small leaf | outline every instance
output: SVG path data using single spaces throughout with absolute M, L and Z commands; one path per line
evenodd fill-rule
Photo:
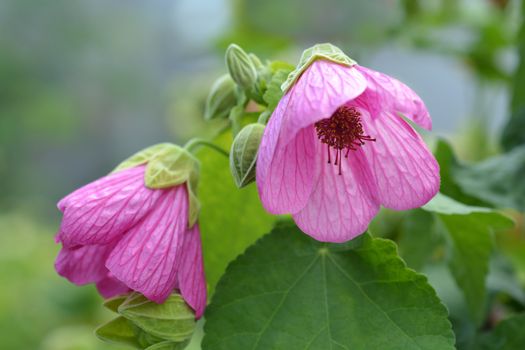
M 281 86 L 282 91 L 285 92 L 291 87 L 304 71 L 317 59 L 325 59 L 342 65 L 351 66 L 355 65 L 357 63 L 350 58 L 336 46 L 329 43 L 325 43 L 321 44 L 317 44 L 305 50 L 302 55 L 300 61 L 295 70 L 290 73 L 286 81 Z
M 268 104 L 268 110 L 273 111 L 282 97 L 284 93 L 281 89 L 281 86 L 286 79 L 290 71 L 283 69 L 278 69 L 273 75 L 267 87 L 267 89 L 263 96 L 264 101 Z
M 255 173 L 257 156 L 260 142 L 265 128 L 263 124 L 254 123 L 246 126 L 237 134 L 233 142 L 230 154 L 230 169 L 237 187 L 242 188 L 255 180 Z
M 284 349 L 288 350 L 361 349 L 407 349 L 454 349 L 454 335 L 447 317 L 447 312 L 424 276 L 406 267 L 398 256 L 393 242 L 365 234 L 345 244 L 326 244 L 313 240 L 289 222 L 280 225 L 250 248 L 228 267 L 206 312 L 205 334 L 202 346 L 204 350 L 251 350 Z
M 132 346 L 140 350 L 141 346 L 136 338 L 136 335 L 132 324 L 125 318 L 120 316 L 102 325 L 95 330 L 95 335 L 100 339 L 107 342 L 120 344 L 124 344 Z
M 130 295 L 126 301 L 118 307 L 118 312 L 146 332 L 156 337 L 177 342 L 186 340 L 190 338 L 195 327 L 195 315 L 191 309 L 180 295 L 173 293 L 168 298 L 163 304 L 157 304 L 149 300 L 139 293 L 135 293 Z
M 476 350 L 512 350 L 525 349 L 525 333 L 523 330 L 525 323 L 525 313 L 522 313 L 504 320 L 498 324 L 494 330 L 487 334 L 481 335 L 477 343 Z

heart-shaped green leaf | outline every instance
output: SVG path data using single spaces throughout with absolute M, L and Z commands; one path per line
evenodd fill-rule
M 425 277 L 406 267 L 397 254 L 395 244 L 389 240 L 373 238 L 367 233 L 345 244 L 328 244 L 317 242 L 303 233 L 291 223 L 283 223 L 251 247 L 228 267 L 227 271 L 219 283 L 211 304 L 206 313 L 205 335 L 203 345 L 203 350 L 257 350 L 284 349 L 289 350 L 368 349 L 419 349 L 454 349 L 454 338 L 445 308 L 441 303 Z

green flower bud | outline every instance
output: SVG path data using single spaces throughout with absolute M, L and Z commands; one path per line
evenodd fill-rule
M 125 344 L 131 346 L 135 348 L 142 348 L 142 347 L 137 338 L 135 330 L 133 324 L 124 317 L 120 316 L 102 325 L 95 330 L 95 335 L 103 341 L 110 343 L 121 344 Z
M 162 304 L 157 304 L 147 299 L 141 294 L 134 292 L 127 295 L 118 296 L 108 300 L 104 303 L 105 307 L 120 314 L 119 316 L 97 328 L 94 332 L 98 338 L 106 342 L 129 345 L 137 349 L 154 350 L 182 350 L 187 346 L 191 339 L 195 326 L 195 314 L 179 294 L 174 293 Z
M 232 78 L 243 90 L 248 91 L 253 89 L 257 80 L 257 70 L 251 58 L 244 50 L 235 44 L 231 44 L 226 51 L 226 63 L 229 73 Z
M 119 313 L 153 338 L 140 338 L 144 341 L 149 339 L 154 341 L 158 338 L 174 342 L 181 342 L 191 338 L 195 327 L 195 315 L 193 311 L 179 294 L 172 293 L 164 303 L 158 304 L 149 300 L 139 293 L 132 293 L 118 308 Z
M 257 71 L 264 69 L 265 67 L 262 63 L 260 59 L 255 54 L 251 53 L 248 54 L 253 64 Z
M 235 83 L 229 75 L 224 75 L 216 80 L 212 87 L 207 99 L 205 107 L 204 117 L 206 120 L 227 118 L 232 107 L 236 105 Z
M 233 142 L 230 154 L 230 169 L 237 187 L 242 188 L 255 180 L 256 161 L 260 142 L 265 128 L 263 124 L 255 123 L 246 126 L 237 134 Z

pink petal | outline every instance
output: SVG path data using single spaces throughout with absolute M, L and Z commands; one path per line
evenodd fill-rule
M 367 142 L 363 147 L 368 162 L 375 178 L 381 204 L 386 207 L 397 210 L 405 210 L 422 206 L 435 196 L 440 186 L 439 165 L 417 132 L 406 122 L 401 117 L 387 113 L 382 113 L 380 118 L 373 118 L 365 111 L 361 111 L 364 130 L 371 136 L 376 138 L 376 142 Z
M 118 295 L 125 294 L 131 290 L 123 283 L 112 276 L 112 274 L 108 272 L 106 277 L 98 281 L 96 284 L 97 289 L 102 296 L 107 299 Z
M 184 234 L 184 245 L 182 250 L 181 263 L 178 275 L 179 288 L 183 297 L 188 304 L 195 310 L 197 319 L 201 317 L 206 306 L 207 300 L 207 289 L 203 265 L 202 251 L 199 227 L 197 223 Z
M 314 130 L 312 126 L 318 120 L 330 117 L 336 109 L 346 102 L 353 99 L 363 92 L 366 87 L 366 79 L 354 68 L 341 65 L 325 60 L 317 60 L 307 69 L 286 95 L 282 98 L 269 121 L 262 139 L 257 162 L 257 183 L 261 200 L 266 210 L 274 214 L 294 213 L 302 209 L 311 193 L 314 181 L 313 174 L 314 167 L 312 154 L 314 138 L 310 137 Z
M 299 131 L 293 140 L 282 146 L 280 141 L 272 155 L 268 142 L 260 145 L 256 171 L 257 186 L 262 203 L 265 209 L 272 214 L 281 214 L 297 212 L 305 206 L 313 187 L 315 163 L 314 150 L 315 135 L 313 125 Z M 276 123 L 269 124 L 265 131 L 265 136 L 268 140 L 274 138 L 279 131 L 274 127 Z M 280 115 L 273 115 L 271 123 L 274 117 L 279 119 Z
M 387 75 L 362 66 L 355 66 L 366 78 L 368 86 L 364 93 L 358 97 L 353 104 L 368 110 L 373 118 L 378 118 L 383 110 L 391 114 L 395 114 L 400 113 L 426 130 L 432 130 L 432 121 L 424 103 L 416 93 L 403 83 Z
M 184 184 L 165 191 L 154 209 L 140 222 L 131 228 L 113 250 L 106 262 L 106 266 L 114 276 L 132 289 L 142 293 L 150 300 L 161 303 L 167 298 L 176 285 L 179 262 L 180 249 L 183 243 L 183 235 L 186 231 L 188 222 L 188 196 Z
M 332 164 L 327 164 L 328 158 L 325 144 L 317 142 L 317 182 L 314 190 L 304 209 L 293 215 L 296 224 L 306 233 L 319 241 L 334 242 L 345 242 L 364 232 L 369 223 L 379 210 L 379 202 L 377 198 L 375 184 L 362 150 L 350 151 L 347 158 L 343 158 L 342 169 L 342 176 L 338 172 L 338 167 L 333 165 L 334 157 L 332 152 Z
M 96 282 L 106 276 L 108 271 L 105 265 L 105 261 L 114 245 L 90 245 L 71 249 L 63 247 L 60 251 L 55 262 L 55 268 L 58 274 L 68 279 L 69 281 L 78 285 L 83 285 Z
M 313 124 L 319 120 L 330 117 L 341 105 L 357 97 L 365 91 L 367 85 L 366 80 L 360 72 L 355 67 L 349 67 L 325 60 L 320 59 L 312 63 L 286 95 L 290 95 L 289 100 L 282 99 L 278 105 L 284 104 L 283 119 L 279 138 L 283 138 L 287 142 L 293 140 L 296 133 L 303 128 Z M 284 146 L 285 142 L 280 144 Z
M 106 244 L 117 238 L 139 221 L 149 212 L 162 194 L 162 190 L 152 190 L 145 187 L 144 182 L 144 166 L 124 170 L 107 176 L 85 186 L 74 192 L 60 201 L 58 206 L 65 213 L 61 225 L 58 239 L 66 246 L 101 244 Z

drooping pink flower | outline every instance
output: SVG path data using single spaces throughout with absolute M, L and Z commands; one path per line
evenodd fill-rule
M 266 210 L 274 214 L 292 214 L 296 223 L 304 232 L 321 241 L 334 242 L 346 241 L 364 232 L 381 205 L 390 209 L 404 210 L 422 206 L 438 192 L 440 183 L 438 164 L 417 132 L 403 119 L 402 115 L 424 128 L 430 130 L 432 123 L 428 112 L 422 100 L 408 87 L 394 78 L 358 65 L 349 66 L 322 59 L 316 59 L 302 74 L 282 98 L 269 120 L 262 139 L 257 160 L 256 179 L 259 195 Z
M 203 267 L 200 236 L 198 224 L 189 227 L 188 216 L 189 204 L 188 191 L 184 184 L 163 189 L 150 189 L 144 185 L 145 165 L 140 165 L 113 173 L 89 184 L 68 195 L 58 203 L 58 207 L 63 213 L 63 219 L 56 240 L 64 245 L 57 258 L 55 266 L 58 273 L 77 285 L 95 283 L 99 291 L 105 298 L 133 290 L 140 292 L 149 299 L 161 304 L 174 289 L 179 289 L 186 302 L 195 310 L 197 318 L 201 316 L 206 305 L 206 285 Z

